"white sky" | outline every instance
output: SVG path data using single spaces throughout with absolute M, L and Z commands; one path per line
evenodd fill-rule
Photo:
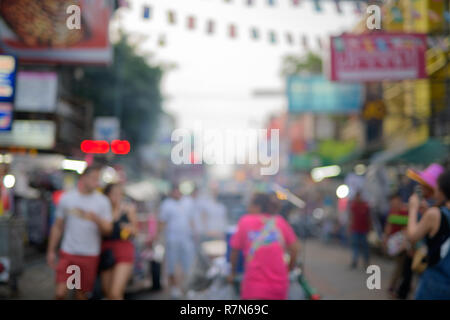
M 164 94 L 170 97 L 164 104 L 164 109 L 176 116 L 178 121 L 178 127 L 192 128 L 195 121 L 201 120 L 204 127 L 225 128 L 263 128 L 264 122 L 271 113 L 286 109 L 285 97 L 255 98 L 250 94 L 256 89 L 282 89 L 285 81 L 280 75 L 282 57 L 287 54 L 302 54 L 301 35 L 306 34 L 311 47 L 317 48 L 317 35 L 325 39 L 329 36 L 350 30 L 358 22 L 358 16 L 355 12 L 354 4 L 342 1 L 341 6 L 344 13 L 339 15 L 332 0 L 321 0 L 323 12 L 317 13 L 311 0 L 303 0 L 300 6 L 295 8 L 290 5 L 291 0 L 278 0 L 276 7 L 267 6 L 267 0 L 254 0 L 254 7 L 246 7 L 247 0 L 233 0 L 230 5 L 222 0 L 129 0 L 132 9 L 120 9 L 124 28 L 134 34 L 144 34 L 149 38 L 141 44 L 142 50 L 152 52 L 156 61 L 176 63 L 178 67 L 166 75 L 163 85 Z M 206 35 L 206 21 L 211 18 L 217 23 L 214 35 Z M 187 18 L 190 14 L 196 17 L 197 27 L 192 31 L 187 29 Z M 152 6 L 152 16 L 150 20 L 143 20 L 143 8 L 145 4 Z M 271 30 L 277 31 L 278 42 L 275 46 L 269 42 L 267 33 Z M 250 29 L 253 25 L 260 30 L 260 39 L 256 41 L 250 38 Z M 176 25 L 170 25 L 167 20 L 167 10 L 176 11 Z M 231 39 L 228 35 L 229 23 L 237 26 L 237 39 Z M 294 37 L 294 46 L 287 45 L 285 34 L 288 30 Z M 166 35 L 166 47 L 158 46 L 159 35 Z

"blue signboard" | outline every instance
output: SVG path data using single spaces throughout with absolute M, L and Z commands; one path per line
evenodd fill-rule
M 3 131 L 11 131 L 12 127 L 13 117 L 13 104 L 9 102 L 0 102 L 0 132 Z
M 6 55 L 0 55 L 0 131 L 10 131 L 12 126 L 13 116 L 13 108 L 15 93 L 17 62 L 14 56 Z
M 296 113 L 308 112 L 319 113 L 349 113 L 358 112 L 363 105 L 364 97 L 364 89 L 362 84 L 352 83 L 343 83 L 331 82 L 321 75 L 307 76 L 299 76 L 288 76 L 287 83 L 287 92 L 289 112 Z

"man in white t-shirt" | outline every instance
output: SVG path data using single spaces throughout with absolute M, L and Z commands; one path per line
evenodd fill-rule
M 176 185 L 172 187 L 170 196 L 161 203 L 159 218 L 159 233 L 164 232 L 165 242 L 166 267 L 169 278 L 169 284 L 171 288 L 171 294 L 172 298 L 180 298 L 182 294 L 181 284 L 185 275 L 190 273 L 195 255 L 193 237 L 193 230 L 194 224 L 191 207 L 191 203 L 182 198 L 178 186 Z M 176 266 L 183 268 L 179 279 L 176 274 Z
M 68 283 L 68 278 L 76 274 L 78 269 L 80 278 L 78 288 L 76 279 L 72 282 L 75 286 L 75 298 L 80 300 L 87 299 L 87 294 L 92 292 L 96 279 L 101 248 L 101 240 L 102 236 L 110 234 L 112 230 L 112 219 L 111 204 L 105 196 L 97 191 L 100 175 L 100 167 L 93 166 L 85 169 L 78 182 L 77 188 L 65 193 L 61 198 L 56 211 L 56 219 L 51 229 L 49 240 L 47 256 L 47 262 L 56 272 L 56 299 L 65 299 L 69 290 Z M 56 262 L 56 253 L 61 237 L 62 239 L 58 262 Z
M 225 239 L 225 236 L 228 225 L 227 218 L 227 211 L 225 205 L 220 202 L 215 198 L 210 200 L 211 201 L 207 207 L 208 213 L 208 222 L 206 230 L 206 237 L 214 239 Z
M 197 207 L 196 209 L 196 213 L 198 216 L 197 222 L 202 241 L 212 240 L 217 239 L 225 239 L 226 230 L 228 226 L 227 215 L 227 210 L 225 206 L 218 199 L 218 191 L 213 189 L 210 195 L 201 197 L 199 197 L 196 203 Z

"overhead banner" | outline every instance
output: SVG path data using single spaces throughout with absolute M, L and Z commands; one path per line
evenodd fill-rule
M 349 34 L 335 37 L 331 37 L 330 47 L 331 53 L 331 81 L 368 81 L 401 80 L 427 78 L 425 59 L 426 48 L 426 34 L 389 33 L 375 33 L 373 34 L 367 34 L 355 35 Z
M 114 8 L 113 1 L 65 0 L 48 0 L 44 1 L 26 0 L 1 0 L 0 5 L 0 51 L 19 57 L 21 61 L 27 61 L 47 63 L 94 64 L 109 64 L 112 60 L 112 51 L 109 40 L 109 20 Z M 73 28 L 69 22 L 77 21 L 77 8 L 79 8 L 79 28 Z
M 345 83 L 335 83 L 330 81 L 321 75 L 315 75 L 313 76 L 289 76 L 287 82 L 287 92 L 289 112 L 294 113 L 308 112 L 319 113 L 351 113 L 359 111 L 364 101 L 364 88 L 361 84 Z

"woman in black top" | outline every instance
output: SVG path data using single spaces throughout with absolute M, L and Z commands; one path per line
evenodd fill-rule
M 436 195 L 438 206 L 432 207 L 427 210 L 418 223 L 417 218 L 420 204 L 420 200 L 416 194 L 412 195 L 409 201 L 409 216 L 407 229 L 409 240 L 415 242 L 425 239 L 427 245 L 428 253 L 427 259 L 428 267 L 422 275 L 416 293 L 416 299 L 450 299 L 450 171 L 445 171 L 438 179 L 438 189 Z
M 135 207 L 129 204 L 123 203 L 123 192 L 121 184 L 110 184 L 105 187 L 104 193 L 111 201 L 113 216 L 113 231 L 111 235 L 104 239 L 102 246 L 102 252 L 100 264 L 102 285 L 103 290 L 107 298 L 113 300 L 119 300 L 123 299 L 125 290 L 132 273 L 134 262 L 134 246 L 131 240 L 133 236 L 137 234 L 137 217 Z

